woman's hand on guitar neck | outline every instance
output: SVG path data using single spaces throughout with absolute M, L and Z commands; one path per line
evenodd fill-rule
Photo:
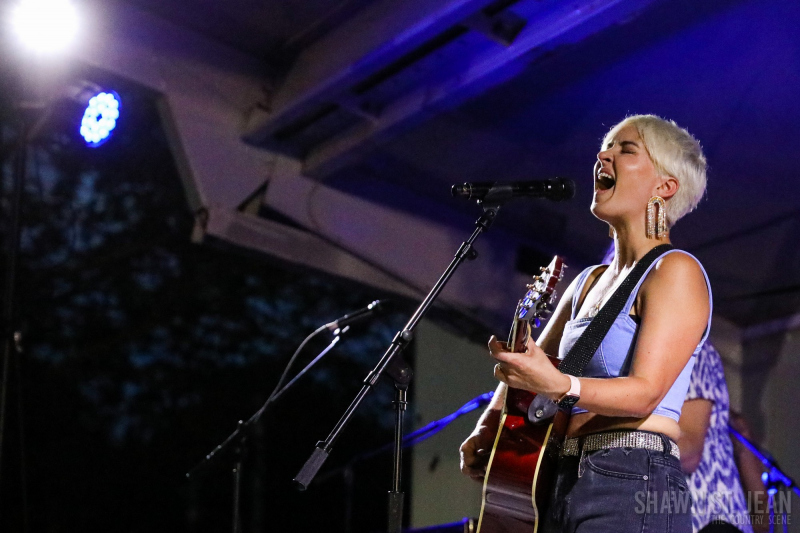
M 494 374 L 497 379 L 511 387 L 525 390 L 545 395 L 554 400 L 558 400 L 569 390 L 571 384 L 569 378 L 555 367 L 546 354 L 533 340 L 528 340 L 526 352 L 516 353 L 507 351 L 507 345 L 492 335 L 488 345 L 491 357 L 498 362 L 494 370 Z

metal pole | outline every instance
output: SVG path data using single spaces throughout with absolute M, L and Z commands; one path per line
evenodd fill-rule
M 232 473 L 233 475 L 233 501 L 232 524 L 232 533 L 241 533 L 241 523 L 240 502 L 241 494 L 242 472 L 242 445 L 239 445 L 235 452 L 237 456 Z
M 395 434 L 393 464 L 393 478 L 392 489 L 389 494 L 388 511 L 388 533 L 401 533 L 404 507 L 404 494 L 402 491 L 402 452 L 404 436 L 404 416 L 407 406 L 407 384 L 396 384 L 395 413 Z
M 28 140 L 29 130 L 27 122 L 23 120 L 21 124 L 18 144 L 14 159 L 11 198 L 11 209 L 9 231 L 6 237 L 6 253 L 7 261 L 5 271 L 2 316 L 2 337 L 3 347 L 2 380 L 0 384 L 0 486 L 5 480 L 5 475 L 2 468 L 4 459 L 9 380 L 11 359 L 15 353 L 14 294 L 18 258 L 21 227 L 21 202 L 24 183 L 27 172 Z M 23 501 L 27 500 L 23 493 Z

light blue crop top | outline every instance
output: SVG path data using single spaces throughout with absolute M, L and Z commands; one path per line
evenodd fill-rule
M 659 259 L 670 253 L 677 252 L 685 253 L 697 261 L 692 255 L 680 250 L 673 249 L 666 252 L 653 262 L 634 288 L 626 303 L 584 371 L 584 377 L 605 378 L 624 376 L 628 375 L 636 345 L 639 325 L 630 315 L 630 311 L 642 283 Z M 695 351 L 666 395 L 653 412 L 678 421 L 684 400 L 688 390 L 692 369 L 696 360 L 696 356 L 709 333 L 711 320 L 711 309 L 710 309 L 708 325 Z M 572 303 L 572 311 L 571 320 L 566 323 L 559 348 L 559 358 L 564 358 L 593 318 L 575 319 L 577 304 L 588 276 L 598 265 L 585 270 L 578 276 Z M 707 283 L 710 308 L 712 307 L 711 289 L 706 272 L 698 261 Z M 572 414 L 583 413 L 588 411 L 574 405 Z

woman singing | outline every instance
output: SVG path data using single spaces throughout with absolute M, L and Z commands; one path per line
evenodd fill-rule
M 609 224 L 617 250 L 611 264 L 585 269 L 570 285 L 536 343 L 530 342 L 526 353 L 511 353 L 493 336 L 488 345 L 496 364 L 494 374 L 501 382 L 492 403 L 461 448 L 463 473 L 476 478 L 483 477 L 487 451 L 492 447 L 507 386 L 533 391 L 555 400 L 577 396 L 559 462 L 555 487 L 542 531 L 586 532 L 691 532 L 691 503 L 676 444 L 681 434 L 678 423 L 696 354 L 708 334 L 711 314 L 711 291 L 704 269 L 692 255 L 673 249 L 659 256 L 642 277 L 579 379 L 556 370 L 544 354 L 566 355 L 593 318 L 635 266 L 653 247 L 669 243 L 668 229 L 695 207 L 705 193 L 706 161 L 698 141 L 674 123 L 648 114 L 626 118 L 606 134 L 594 168 L 594 194 L 591 210 L 595 217 Z M 662 224 L 656 222 L 661 211 L 666 216 Z

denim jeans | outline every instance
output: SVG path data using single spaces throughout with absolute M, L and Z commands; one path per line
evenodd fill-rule
M 691 533 L 691 495 L 679 461 L 667 451 L 656 451 L 634 448 L 611 448 L 584 453 L 580 457 L 566 456 L 559 460 L 557 476 L 548 511 L 541 530 L 545 533 L 600 533 L 604 532 L 625 533 L 661 532 L 668 533 Z M 662 441 L 669 447 L 669 440 L 662 434 Z

